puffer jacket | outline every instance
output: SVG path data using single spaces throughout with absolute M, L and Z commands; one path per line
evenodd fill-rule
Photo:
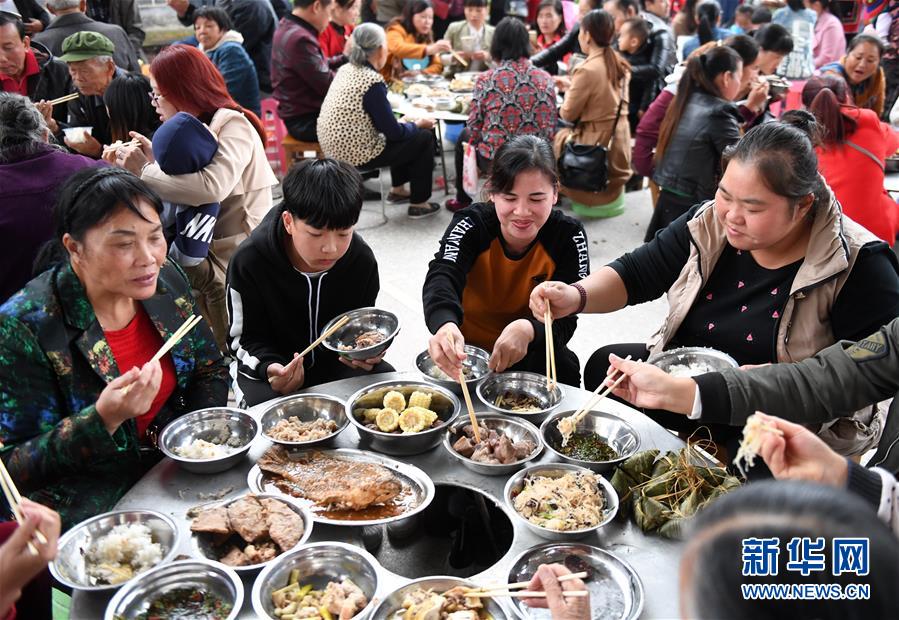
M 721 156 L 724 149 L 739 140 L 741 118 L 738 109 L 733 103 L 704 92 L 698 91 L 692 94 L 674 133 L 655 169 L 653 180 L 661 187 L 674 193 L 693 198 L 697 203 L 714 197 L 721 174 Z
M 631 69 L 631 101 L 638 105 L 640 110 L 646 110 L 665 85 L 665 77 L 670 74 L 676 62 L 675 45 L 670 30 L 656 26 L 657 22 L 649 19 L 642 15 L 651 28 L 647 43 L 635 56 L 630 59 Z
M 216 44 L 209 49 L 199 46 L 218 68 L 224 79 L 228 90 L 231 95 L 241 106 L 254 112 L 257 116 L 261 116 L 261 107 L 258 80 L 256 70 L 251 58 L 243 46 L 243 36 L 239 32 L 232 30 L 227 30 Z

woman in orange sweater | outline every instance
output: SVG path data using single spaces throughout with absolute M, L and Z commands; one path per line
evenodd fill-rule
M 440 75 L 444 70 L 438 54 L 451 52 L 451 44 L 445 38 L 434 42 L 432 29 L 434 20 L 434 12 L 430 0 L 409 0 L 405 5 L 402 15 L 393 19 L 386 27 L 388 54 L 388 60 L 381 72 L 388 83 L 412 71 L 422 71 L 429 74 Z
M 853 105 L 849 87 L 843 78 L 832 75 L 815 76 L 807 81 L 802 92 L 802 102 L 825 129 L 823 144 L 817 147 L 819 170 L 842 205 L 844 213 L 892 246 L 899 230 L 899 208 L 884 188 L 884 160 L 899 149 L 899 135 L 886 123 L 880 121 L 876 112 Z

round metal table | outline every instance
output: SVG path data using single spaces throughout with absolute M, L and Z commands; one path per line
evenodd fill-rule
M 212 500 L 198 497 L 232 488 L 224 497 L 237 497 L 247 492 L 247 474 L 256 461 L 271 444 L 261 435 L 243 461 L 228 471 L 212 475 L 200 475 L 186 472 L 170 459 L 165 459 L 148 472 L 117 504 L 116 509 L 151 509 L 170 515 L 181 527 L 180 550 L 185 555 L 191 555 L 188 509 Z M 642 618 L 674 617 L 678 615 L 678 567 L 683 543 L 644 535 L 632 522 L 617 518 L 598 532 L 578 541 L 606 549 L 632 565 L 642 580 L 645 594 Z M 507 476 L 483 476 L 461 466 L 446 453 L 441 444 L 426 453 L 404 457 L 391 457 L 415 465 L 427 472 L 436 484 L 454 484 L 482 491 L 502 506 L 502 495 Z M 632 424 L 640 435 L 640 449 L 680 450 L 686 444 L 640 412 L 608 398 L 602 405 L 602 409 L 620 416 Z M 511 546 L 497 563 L 471 578 L 481 583 L 504 582 L 513 559 L 529 548 L 546 542 L 514 520 L 514 536 Z M 406 378 L 421 378 L 417 373 L 387 373 L 374 376 L 357 377 L 312 387 L 309 391 L 328 394 L 345 400 L 358 390 L 374 382 Z M 77 591 L 72 595 L 71 620 L 94 620 L 102 618 L 107 604 L 112 595 L 92 594 Z M 334 540 L 363 546 L 362 528 L 315 524 L 310 542 Z M 586 402 L 591 393 L 581 389 L 565 385 L 566 395 L 558 411 L 574 410 Z M 409 580 L 383 568 L 377 595 L 382 597 Z M 359 436 L 354 426 L 350 425 L 335 439 L 333 447 L 358 448 Z M 250 602 L 250 594 L 255 576 L 245 578 L 245 600 L 240 619 L 255 619 Z M 552 462 L 552 457 L 545 451 L 531 464 Z M 259 413 L 266 407 L 262 404 L 250 409 L 250 413 Z

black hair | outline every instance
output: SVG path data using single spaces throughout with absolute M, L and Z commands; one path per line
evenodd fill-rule
M 761 6 L 754 8 L 752 15 L 751 22 L 754 25 L 763 25 L 772 23 L 773 16 L 771 12 L 767 7 Z
M 625 25 L 629 26 L 629 31 L 631 36 L 634 36 L 639 39 L 641 43 L 646 41 L 650 35 L 651 29 L 648 22 L 641 17 L 633 17 L 625 20 L 622 24 L 622 29 Z
M 552 8 L 555 13 L 560 17 L 560 22 L 558 27 L 555 32 L 560 36 L 564 35 L 567 31 L 565 24 L 563 7 L 561 1 L 562 0 L 542 0 L 538 6 L 535 15 L 539 15 L 542 10 L 546 8 Z M 539 28 L 535 26 L 536 29 L 539 33 Z M 535 23 L 536 25 L 536 16 L 535 18 Z
M 601 48 L 610 86 L 617 91 L 622 81 L 630 69 L 629 63 L 625 60 L 611 47 L 615 33 L 615 26 L 614 19 L 611 14 L 601 9 L 593 9 L 582 18 L 580 28 L 587 33 L 594 44 Z
M 335 0 L 338 5 L 343 9 L 347 9 L 357 2 L 359 0 Z
M 666 112 L 659 131 L 659 137 L 656 152 L 656 160 L 661 161 L 663 155 L 674 135 L 691 97 L 694 92 L 704 92 L 717 97 L 722 96 L 714 82 L 717 76 L 726 73 L 735 73 L 742 64 L 742 60 L 738 52 L 725 45 L 711 47 L 708 51 L 699 54 L 691 55 L 687 62 L 685 70 L 678 84 L 677 94 Z
M 504 17 L 495 28 L 490 50 L 492 58 L 498 62 L 528 58 L 531 52 L 528 29 L 522 21 L 513 17 Z
M 794 47 L 793 39 L 789 31 L 783 26 L 779 24 L 768 23 L 756 30 L 753 34 L 754 38 L 759 45 L 761 50 L 779 54 L 786 55 L 792 52 Z
M 734 35 L 724 40 L 723 44 L 735 50 L 740 56 L 743 62 L 744 67 L 751 65 L 757 60 L 759 54 L 760 48 L 759 44 L 751 37 L 746 35 Z
M 202 18 L 215 22 L 222 31 L 231 30 L 233 27 L 232 22 L 227 12 L 221 7 L 207 5 L 199 7 L 194 11 L 193 18 L 193 23 L 196 24 L 197 19 Z
M 537 170 L 546 176 L 554 187 L 558 187 L 559 182 L 555 156 L 551 145 L 546 141 L 534 135 L 519 135 L 505 142 L 497 152 L 493 160 L 488 177 L 486 187 L 487 192 L 493 194 L 503 193 L 511 191 L 519 174 L 532 170 Z
M 841 17 L 842 13 L 840 3 L 832 0 L 811 0 L 818 3 L 822 6 L 823 11 L 828 11 L 837 17 Z
M 860 45 L 865 44 L 872 44 L 877 48 L 879 55 L 882 58 L 886 48 L 884 44 L 878 36 L 862 33 L 855 35 L 849 42 L 846 49 L 847 54 Z
M 805 84 L 802 91 L 802 102 L 808 111 L 813 114 L 823 133 L 822 139 L 827 144 L 842 144 L 857 130 L 857 120 L 843 113 L 844 107 L 854 107 L 853 99 L 850 88 L 842 76 L 826 74 L 819 76 L 812 76 Z
M 804 0 L 786 0 L 787 5 L 791 11 L 800 11 L 804 9 L 805 5 Z
M 418 32 L 413 23 L 413 17 L 418 14 L 434 7 L 429 0 L 406 0 L 406 2 L 401 15 L 394 18 L 390 23 L 400 23 L 408 34 L 412 34 L 416 43 L 431 43 L 433 40 L 433 28 L 427 35 L 423 35 Z
M 697 31 L 699 43 L 701 45 L 709 42 L 715 40 L 715 29 L 721 17 L 721 8 L 717 1 L 713 0 L 704 0 L 697 5 L 695 10 L 697 23 Z
M 68 261 L 68 254 L 61 242 L 65 234 L 80 242 L 88 231 L 100 225 L 118 210 L 124 208 L 134 213 L 144 220 L 148 221 L 138 207 L 138 200 L 142 199 L 149 204 L 158 215 L 164 210 L 162 200 L 154 191 L 136 176 L 124 169 L 113 167 L 89 167 L 72 174 L 61 188 L 53 213 L 56 230 L 55 236 L 43 246 L 35 260 L 33 271 L 35 276 L 49 268 Z
M 345 162 L 329 158 L 304 160 L 290 168 L 282 184 L 284 198 L 281 209 L 291 214 L 294 218 L 304 221 L 308 226 L 319 229 L 342 230 L 353 226 L 358 222 L 363 202 L 363 180 L 356 168 Z
M 488 0 L 463 0 L 463 8 L 466 7 L 480 8 L 488 6 Z
M 0 11 L 0 28 L 8 24 L 13 24 L 18 32 L 20 40 L 24 40 L 26 33 L 25 26 L 21 19 L 12 14 Z
M 697 0 L 686 0 L 680 9 L 679 13 L 684 15 L 684 26 L 687 33 L 692 35 L 697 31 L 697 24 L 695 12 Z
M 725 149 L 721 158 L 725 169 L 731 160 L 754 164 L 769 191 L 788 199 L 794 206 L 802 199 L 811 194 L 814 198 L 811 213 L 831 197 L 818 170 L 818 159 L 814 148 L 821 142 L 821 128 L 812 114 L 803 110 L 792 110 L 783 115 L 781 121 L 761 124 L 748 131 L 741 140 Z
M 628 15 L 628 9 L 631 9 L 633 11 L 634 15 L 638 15 L 640 12 L 640 5 L 638 0 L 612 0 L 614 3 L 617 9 L 621 11 L 624 15 Z M 595 8 L 592 10 L 596 10 Z
M 158 115 L 152 105 L 150 97 L 152 90 L 149 79 L 138 73 L 125 73 L 112 79 L 103 96 L 103 101 L 108 109 L 110 129 L 112 140 L 130 141 L 129 131 L 135 131 L 150 138 L 161 123 Z
M 755 11 L 754 7 L 747 5 L 742 5 L 742 4 L 736 7 L 735 13 L 740 14 L 747 16 L 751 18 Z
M 718 498 L 697 515 L 691 528 L 692 534 L 681 559 L 681 589 L 683 617 L 724 618 L 731 620 L 779 619 L 856 620 L 895 617 L 899 576 L 899 541 L 866 502 L 842 489 L 803 482 L 769 480 L 748 485 Z M 747 584 L 812 584 L 869 585 L 870 600 L 811 599 L 746 599 L 742 593 L 742 585 Z M 833 541 L 840 538 L 863 538 L 868 543 L 868 574 L 863 576 L 846 573 L 836 576 Z M 742 575 L 744 541 L 751 539 L 778 539 L 778 554 L 771 567 L 772 576 L 746 577 Z M 791 558 L 787 546 L 795 538 L 824 539 L 823 557 L 827 570 L 814 570 L 806 576 L 787 566 Z
M 300 8 L 305 9 L 310 7 L 317 1 L 319 2 L 321 6 L 328 6 L 332 0 L 297 0 L 293 0 L 293 6 L 296 8 Z

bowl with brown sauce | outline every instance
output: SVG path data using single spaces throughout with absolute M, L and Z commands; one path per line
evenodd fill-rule
M 558 424 L 560 420 L 577 412 L 563 411 L 551 414 L 541 425 L 540 434 L 549 452 L 556 460 L 585 467 L 599 473 L 610 471 L 617 465 L 637 452 L 640 445 L 640 436 L 632 425 L 620 417 L 603 411 L 588 411 L 564 447 Z

